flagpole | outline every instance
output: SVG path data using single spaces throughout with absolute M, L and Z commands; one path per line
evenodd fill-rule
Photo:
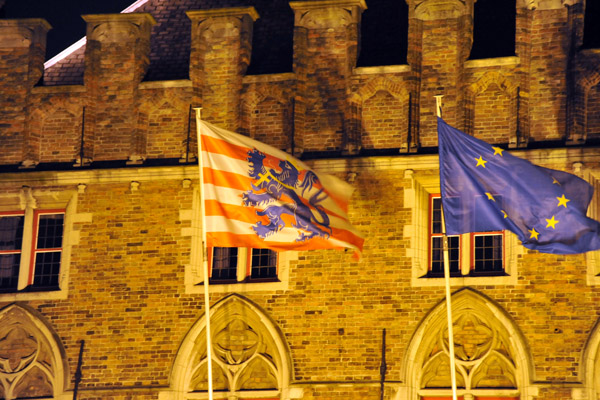
M 446 234 L 446 229 L 444 216 L 443 205 L 441 205 L 441 222 L 443 246 L 444 277 L 445 279 L 445 292 L 447 311 L 447 315 L 449 346 L 450 369 L 451 374 L 452 396 L 453 400 L 457 400 L 456 373 L 453 333 L 453 322 L 451 304 L 450 274 L 450 270 L 448 238 Z M 441 104 L 443 95 L 436 95 L 436 115 L 441 118 Z
M 195 108 L 196 114 L 197 136 L 199 172 L 200 190 L 200 204 L 202 223 L 202 247 L 203 255 L 202 260 L 203 264 L 204 286 L 205 315 L 206 325 L 207 364 L 208 382 L 208 396 L 209 400 L 213 400 L 212 369 L 212 349 L 210 323 L 209 281 L 208 260 L 206 225 L 206 219 L 204 198 L 204 180 L 203 173 L 202 144 L 200 130 L 201 112 L 202 108 Z

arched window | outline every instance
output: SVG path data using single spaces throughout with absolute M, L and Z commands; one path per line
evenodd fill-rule
M 277 399 L 287 392 L 291 375 L 291 363 L 289 350 L 279 330 L 262 311 L 259 307 L 240 296 L 235 294 L 227 297 L 212 307 L 211 315 L 213 398 L 241 399 L 246 398 Z M 201 318 L 192 328 L 186 336 L 179 350 L 172 375 L 171 398 L 182 400 L 194 399 L 204 396 L 208 389 L 208 363 L 206 343 L 205 319 Z
M 473 42 L 470 59 L 477 59 L 503 57 L 515 55 L 516 0 L 505 0 L 501 1 L 493 0 L 477 0 L 474 6 L 474 15 Z
M 523 338 L 512 320 L 493 303 L 481 295 L 469 289 L 464 289 L 452 295 L 452 302 L 456 379 L 459 395 L 466 399 L 480 398 L 509 399 L 526 399 L 529 382 L 530 361 Z M 441 301 L 431 312 L 418 329 L 411 342 L 406 359 L 407 380 L 412 391 L 407 398 L 412 400 L 439 399 L 452 398 L 447 322 L 445 301 Z
M 65 361 L 64 352 L 60 344 L 56 342 L 55 336 L 42 321 L 26 309 L 16 305 L 10 305 L 0 311 L 0 359 L 4 362 L 0 363 L 0 399 L 8 400 L 37 398 L 44 399 L 54 399 L 62 395 L 65 387 Z

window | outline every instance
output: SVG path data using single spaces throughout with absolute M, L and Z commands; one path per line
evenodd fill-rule
M 277 281 L 277 253 L 268 249 L 249 249 L 233 247 L 216 247 L 209 250 L 209 265 L 212 265 L 210 280 L 210 284 L 222 284 L 244 282 L 258 282 Z
M 504 232 L 481 232 L 452 236 L 448 236 L 448 242 L 451 276 L 468 275 L 472 276 L 491 275 L 504 275 Z M 430 259 L 428 277 L 439 277 L 444 275 L 443 261 L 442 234 L 442 214 L 441 197 L 437 195 L 430 195 Z
M 62 251 L 63 231 L 65 210 L 28 210 L 21 212 L 0 212 L 0 292 L 34 291 L 47 290 L 59 290 L 60 267 Z

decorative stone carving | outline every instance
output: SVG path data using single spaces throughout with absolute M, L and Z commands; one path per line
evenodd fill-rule
M 151 26 L 157 23 L 150 14 L 104 14 L 102 15 L 87 15 L 83 16 L 84 20 L 88 23 L 87 34 L 88 40 L 95 40 L 107 43 L 117 43 L 133 41 L 139 37 L 141 32 L 150 31 Z
M 56 357 L 56 344 L 50 342 L 48 336 L 44 334 L 26 311 L 17 306 L 9 306 L 0 312 L 0 398 L 8 399 L 27 398 L 55 398 L 62 386 L 62 367 Z
M 363 10 L 367 8 L 364 0 L 326 0 L 324 1 L 298 1 L 290 2 L 290 6 L 295 12 L 295 25 L 309 29 L 341 28 L 352 23 L 357 23 Z
M 470 11 L 465 2 L 461 0 L 427 0 L 422 2 L 415 7 L 414 15 L 416 19 L 427 21 L 442 19 L 449 19 L 458 18 L 464 15 L 468 15 Z

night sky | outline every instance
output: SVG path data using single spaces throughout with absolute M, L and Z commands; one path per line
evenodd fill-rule
M 0 9 L 0 18 L 45 18 L 53 28 L 48 32 L 46 59 L 50 58 L 85 36 L 86 24 L 80 15 L 102 13 L 118 13 L 136 1 L 134 0 L 5 0 L 4 7 Z M 391 23 L 390 19 L 405 21 L 407 17 L 407 8 L 404 0 L 367 0 L 368 9 L 363 14 L 363 30 L 362 34 L 364 54 L 359 57 L 359 66 L 367 59 L 366 65 L 404 64 L 406 60 L 406 44 L 400 37 L 406 37 L 407 23 Z M 478 0 L 475 9 L 475 38 L 471 58 L 484 58 L 514 55 L 514 0 Z M 584 48 L 600 48 L 600 24 L 589 24 L 592 19 L 600 17 L 600 0 L 587 1 Z

